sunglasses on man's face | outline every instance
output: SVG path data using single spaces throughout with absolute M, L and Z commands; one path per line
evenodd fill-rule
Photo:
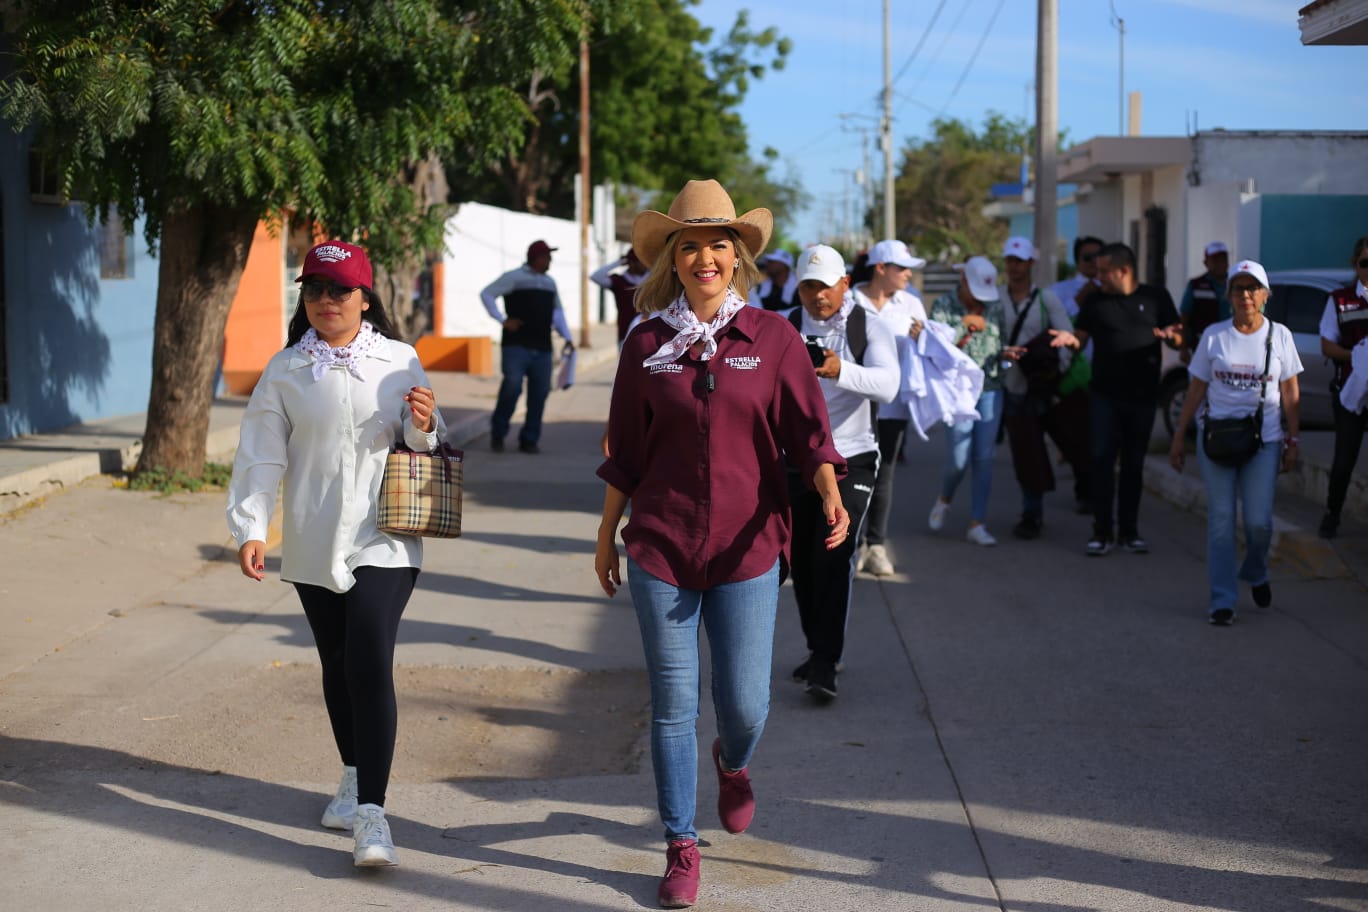
M 1357 263 L 1357 267 L 1360 269 L 1368 269 L 1368 258 L 1360 258 Z
M 358 286 L 343 286 L 328 280 L 327 282 L 307 282 L 302 284 L 302 293 L 305 301 L 311 303 L 321 300 L 326 295 L 329 299 L 339 301 L 349 298 Z
M 1093 261 L 1097 258 L 1098 254 L 1097 252 L 1084 252 L 1079 256 L 1080 261 Z
M 1232 296 L 1243 295 L 1252 295 L 1261 290 L 1263 286 L 1256 284 L 1239 284 L 1230 286 L 1230 292 Z

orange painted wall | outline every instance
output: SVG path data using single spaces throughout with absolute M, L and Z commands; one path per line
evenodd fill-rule
M 240 285 L 229 314 L 225 335 L 223 375 L 226 388 L 231 393 L 246 395 L 250 393 L 269 359 L 281 348 L 284 342 L 283 296 L 284 280 L 284 236 L 272 236 L 264 223 L 258 223 Z

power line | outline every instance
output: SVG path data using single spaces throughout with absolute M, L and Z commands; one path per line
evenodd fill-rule
M 1006 0 L 999 1 L 972 55 L 949 97 L 941 109 L 940 114 L 944 114 L 959 91 L 976 61 L 979 54 L 989 35 Z
M 909 57 L 892 80 L 891 84 L 896 84 L 915 60 L 936 22 L 946 3 L 946 0 L 940 0 L 930 20 Z
M 931 59 L 912 85 L 908 90 L 909 95 L 915 92 L 916 90 L 929 74 L 945 49 L 949 39 L 955 32 L 968 9 L 973 5 L 972 0 L 965 0 L 959 7 L 958 13 L 948 29 L 944 32 L 941 40 L 934 52 Z

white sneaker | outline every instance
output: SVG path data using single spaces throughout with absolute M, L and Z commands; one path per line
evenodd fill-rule
M 864 571 L 876 576 L 887 576 L 894 574 L 894 568 L 887 554 L 885 546 L 881 544 L 869 546 L 864 563 Z
M 394 847 L 389 826 L 384 815 L 384 809 L 377 805 L 368 803 L 359 805 L 357 809 L 354 827 L 354 866 L 387 866 L 399 864 Z
M 966 534 L 966 539 L 970 542 L 982 546 L 989 547 L 997 545 L 997 540 L 989 533 L 983 524 L 970 526 Z
M 352 831 L 357 811 L 357 775 L 355 767 L 344 766 L 344 772 L 336 794 L 323 813 L 321 823 L 324 828 Z
M 866 565 L 868 557 L 869 546 L 865 545 L 860 545 L 857 553 L 856 568 L 856 573 L 866 571 Z
M 931 509 L 928 518 L 928 526 L 933 531 L 940 531 L 943 527 L 945 518 L 950 508 L 950 504 L 938 498 Z

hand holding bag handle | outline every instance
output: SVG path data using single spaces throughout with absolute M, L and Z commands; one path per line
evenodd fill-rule
M 377 527 L 386 533 L 447 538 L 460 537 L 462 513 L 463 452 L 443 442 L 432 453 L 416 452 L 399 443 L 388 456 L 377 503 Z

